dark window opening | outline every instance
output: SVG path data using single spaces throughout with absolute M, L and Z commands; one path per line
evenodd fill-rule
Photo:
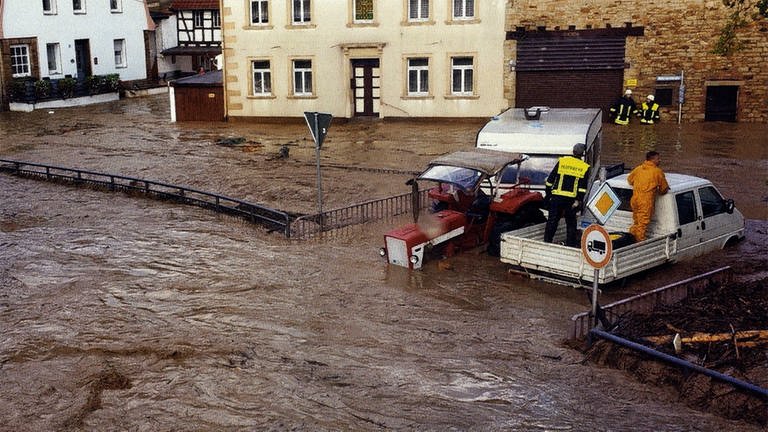
M 676 102 L 673 100 L 674 88 L 656 88 L 655 93 L 655 101 L 661 106 L 671 106 Z

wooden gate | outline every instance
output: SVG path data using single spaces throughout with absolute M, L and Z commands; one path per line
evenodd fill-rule
M 224 121 L 224 108 L 223 87 L 198 87 L 176 86 L 174 90 L 175 95 L 176 121 Z

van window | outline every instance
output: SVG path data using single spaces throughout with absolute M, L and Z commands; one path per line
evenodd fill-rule
M 694 195 L 693 191 L 683 192 L 685 193 L 676 194 L 675 199 L 677 204 L 678 214 L 678 221 L 679 225 L 684 225 L 696 221 L 697 217 Z
M 699 194 L 701 202 L 703 217 L 708 217 L 725 212 L 725 204 L 722 197 L 713 186 L 710 186 L 699 189 Z
M 629 211 L 632 212 L 630 203 L 633 192 L 633 189 L 628 189 L 612 187 L 612 189 L 616 194 L 620 201 L 620 204 L 617 210 Z
M 506 184 L 518 183 L 518 177 L 530 179 L 531 185 L 544 185 L 548 176 L 560 157 L 556 155 L 527 155 L 530 157 L 521 163 L 518 171 L 517 165 L 509 165 L 502 171 L 499 183 Z

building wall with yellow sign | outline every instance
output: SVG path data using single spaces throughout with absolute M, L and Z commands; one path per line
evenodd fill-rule
M 720 34 L 734 10 L 726 8 L 720 0 L 650 0 L 641 2 L 622 0 L 586 0 L 581 2 L 553 0 L 519 0 L 510 2 L 506 25 L 508 34 L 505 53 L 509 67 L 505 80 L 506 94 L 511 103 L 515 101 L 516 49 L 520 39 L 509 36 L 523 30 L 529 39 L 540 33 L 549 33 L 566 41 L 571 37 L 602 33 L 609 38 L 629 28 L 643 31 L 627 31 L 623 85 L 634 90 L 636 101 L 642 101 L 648 93 L 663 97 L 671 96 L 672 103 L 662 107 L 662 116 L 668 120 L 677 119 L 680 81 L 671 78 L 684 73 L 685 93 L 682 121 L 702 121 L 713 108 L 712 98 L 723 92 L 728 96 L 730 91 L 736 92 L 736 120 L 748 122 L 768 122 L 768 48 L 768 19 L 753 20 L 746 15 L 746 25 L 735 30 L 734 35 L 740 42 L 742 48 L 727 56 L 712 53 L 720 38 Z M 708 91 L 711 104 L 708 110 Z M 756 10 L 751 6 L 750 13 Z M 617 97 L 621 90 L 617 88 Z

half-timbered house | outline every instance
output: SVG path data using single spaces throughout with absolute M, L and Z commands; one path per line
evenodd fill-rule
M 218 0 L 174 0 L 170 7 L 172 15 L 161 23 L 160 27 L 158 41 L 161 45 L 160 50 L 161 55 L 158 67 L 160 76 L 170 76 L 199 71 L 200 69 L 211 70 L 216 69 L 216 57 L 221 54 L 221 23 Z

